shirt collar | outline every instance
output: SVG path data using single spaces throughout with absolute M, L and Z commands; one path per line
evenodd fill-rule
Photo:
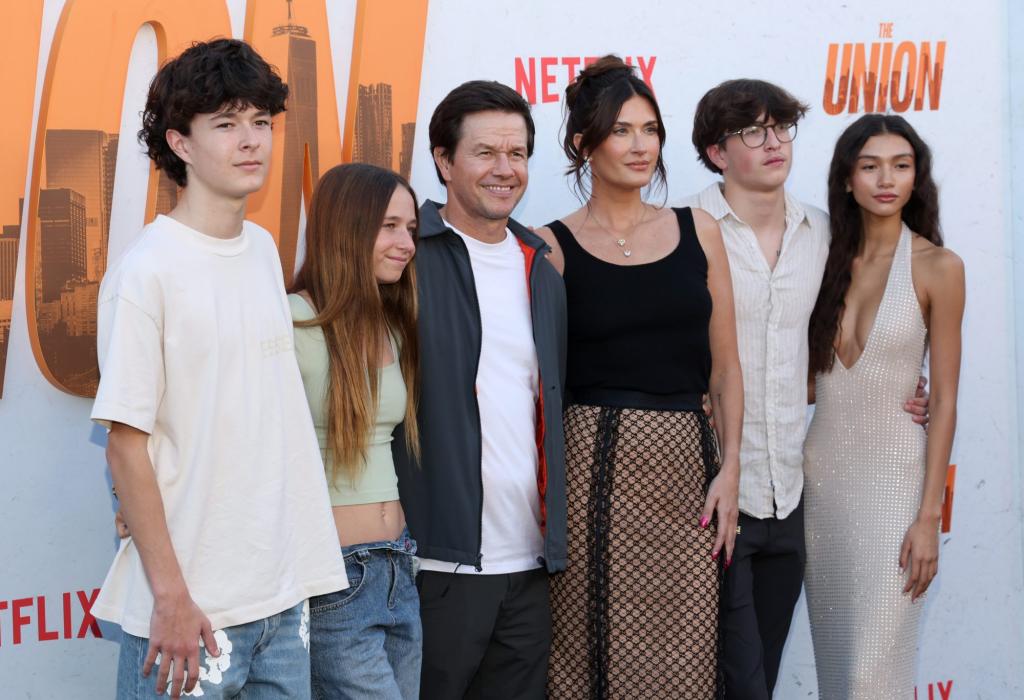
M 742 221 L 735 213 L 725 198 L 723 192 L 723 184 L 719 182 L 714 182 L 698 194 L 698 207 L 709 213 L 717 222 L 730 215 L 737 221 Z M 794 227 L 808 219 L 808 213 L 801 203 L 787 191 L 784 192 L 787 229 Z

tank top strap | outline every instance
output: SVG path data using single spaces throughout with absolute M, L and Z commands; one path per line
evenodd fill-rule
M 680 233 L 680 240 L 677 250 L 686 260 L 694 262 L 700 268 L 707 270 L 707 260 L 697 234 L 691 207 L 683 207 L 679 208 L 673 207 L 673 211 L 676 215 Z
M 561 220 L 554 220 L 546 225 L 554 234 L 562 251 L 563 257 L 567 258 L 572 255 L 574 258 L 579 251 L 579 244 L 570 230 Z

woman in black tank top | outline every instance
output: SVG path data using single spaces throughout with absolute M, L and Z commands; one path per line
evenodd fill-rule
M 589 171 L 592 194 L 581 209 L 539 231 L 552 246 L 551 261 L 564 275 L 568 309 L 567 407 L 565 417 L 569 563 L 566 571 L 552 578 L 552 643 L 548 688 L 551 698 L 716 698 L 723 692 L 718 666 L 718 610 L 721 567 L 729 562 L 736 530 L 742 390 L 728 262 L 717 225 L 705 212 L 653 207 L 642 200 L 641 189 L 666 175 L 660 152 L 666 136 L 652 91 L 620 59 L 609 56 L 588 67 L 566 91 L 568 113 L 564 147 L 580 190 Z M 711 393 L 719 439 L 702 410 L 702 395 Z

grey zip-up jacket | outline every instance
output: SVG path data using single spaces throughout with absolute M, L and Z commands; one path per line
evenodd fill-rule
M 415 260 L 419 295 L 420 391 L 418 414 L 421 457 L 419 465 L 408 455 L 402 426 L 396 430 L 393 451 L 403 509 L 420 556 L 481 567 L 481 524 L 483 503 L 481 423 L 475 389 L 482 333 L 479 307 L 469 253 L 462 239 L 445 225 L 439 213 L 440 205 L 427 200 L 420 209 L 419 238 Z M 550 572 L 562 571 L 566 564 L 566 503 L 562 403 L 566 349 L 566 301 L 562 278 L 544 256 L 549 249 L 543 239 L 511 219 L 508 225 L 524 252 L 539 376 L 536 441 L 538 449 L 537 483 L 541 506 L 544 550 L 542 565 Z M 535 523 L 523 523 L 523 527 L 536 527 Z

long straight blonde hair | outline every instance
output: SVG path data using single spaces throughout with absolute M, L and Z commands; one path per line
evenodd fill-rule
M 418 212 L 416 196 L 406 179 L 390 170 L 362 163 L 336 166 L 322 176 L 313 194 L 306 229 L 306 256 L 290 291 L 305 291 L 312 300 L 317 316 L 307 321 L 295 321 L 297 327 L 321 327 L 325 339 L 329 361 L 329 377 L 327 393 L 327 443 L 332 459 L 332 478 L 343 475 L 353 482 L 360 472 L 374 426 L 379 400 L 379 358 L 391 332 L 399 345 L 398 363 L 407 388 L 404 424 L 409 450 L 418 456 L 418 430 L 416 412 L 418 393 L 418 356 L 416 276 L 414 262 L 410 261 L 397 283 L 379 284 L 373 270 L 373 250 L 391 199 L 398 187 L 407 189 Z

